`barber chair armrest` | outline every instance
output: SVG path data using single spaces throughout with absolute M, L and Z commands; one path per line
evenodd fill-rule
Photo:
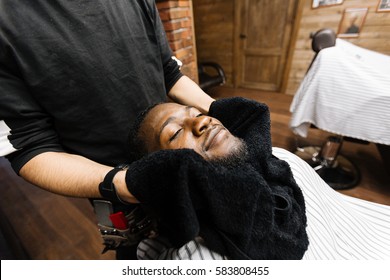
M 225 73 L 221 66 L 218 64 L 214 62 L 202 62 L 198 64 L 199 84 L 201 88 L 205 90 L 205 89 L 217 86 L 222 85 L 226 82 L 226 78 Z

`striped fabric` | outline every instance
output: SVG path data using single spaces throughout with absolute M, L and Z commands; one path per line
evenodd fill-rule
M 168 260 L 166 259 L 174 260 L 222 260 L 226 258 L 208 249 L 204 244 L 203 240 L 199 237 L 198 237 L 182 246 L 181 248 L 177 249 L 171 247 L 169 241 L 161 237 L 154 239 L 147 239 L 143 240 L 138 247 L 137 253 L 138 259 L 147 260 Z
M 366 201 L 340 194 L 329 187 L 308 164 L 295 155 L 281 148 L 273 148 L 273 154 L 289 163 L 295 178 L 302 190 L 305 198 L 307 211 L 308 231 L 310 245 L 303 259 L 308 260 L 372 259 L 390 259 L 390 207 Z M 179 260 L 184 259 L 188 260 L 209 259 L 223 259 L 226 258 L 210 251 L 204 244 L 201 238 L 197 238 L 178 249 L 171 248 L 168 242 L 162 238 L 156 239 L 146 239 L 138 246 L 138 258 L 143 259 L 174 259 Z
M 385 55 L 356 46 L 341 39 L 337 39 L 335 47 L 326 48 L 320 51 L 312 66 L 305 77 L 295 95 L 290 108 L 292 115 L 290 125 L 294 132 L 306 138 L 310 123 L 323 130 L 340 135 L 347 136 L 376 143 L 390 145 L 390 56 Z
M 302 190 L 305 198 L 307 219 L 308 227 L 307 228 L 310 245 L 303 259 L 324 259 L 328 260 L 341 259 L 390 259 L 390 207 L 347 196 L 337 192 L 328 186 L 307 163 L 293 154 L 283 149 L 277 148 L 273 148 L 273 154 L 277 157 L 286 161 L 290 164 L 295 179 Z
M 11 153 L 16 151 L 16 150 L 11 143 L 8 138 L 8 137 L 10 134 L 10 129 L 7 125 L 3 120 L 0 120 L 0 157 L 3 156 L 5 156 Z

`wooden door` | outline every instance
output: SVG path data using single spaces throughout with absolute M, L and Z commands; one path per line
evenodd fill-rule
M 251 88 L 269 91 L 281 91 L 283 84 L 283 78 L 287 63 L 290 44 L 292 36 L 294 19 L 296 18 L 299 0 L 236 0 L 235 3 L 236 12 L 235 17 L 235 48 L 234 52 L 235 66 L 234 80 L 235 87 Z

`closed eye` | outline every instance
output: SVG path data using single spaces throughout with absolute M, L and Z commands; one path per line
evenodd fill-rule
M 181 131 L 183 129 L 181 129 L 177 130 L 174 134 L 174 135 L 169 138 L 169 142 L 172 142 L 174 139 L 175 141 L 175 139 Z

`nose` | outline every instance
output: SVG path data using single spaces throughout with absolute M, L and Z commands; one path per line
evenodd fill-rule
M 193 134 L 199 136 L 203 134 L 208 128 L 210 125 L 212 121 L 211 117 L 207 116 L 201 116 L 193 118 L 193 127 L 192 125 Z

